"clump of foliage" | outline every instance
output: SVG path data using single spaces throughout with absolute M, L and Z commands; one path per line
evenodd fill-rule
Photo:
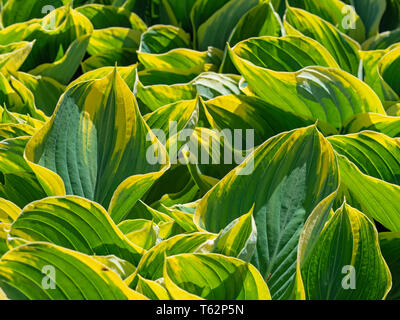
M 400 299 L 400 2 L 396 0 L 108 0 L 96 1 L 70 0 L 2 0 L 0 44 L 0 293 L 2 299 L 256 299 Z M 238 147 L 221 132 L 253 132 L 251 147 L 243 134 Z M 240 161 L 205 161 L 216 152 Z M 175 133 L 161 138 L 156 131 L 171 132 L 171 122 Z M 181 132 L 191 132 L 182 139 Z

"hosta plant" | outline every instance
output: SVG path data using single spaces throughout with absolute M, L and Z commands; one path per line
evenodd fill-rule
M 0 19 L 0 298 L 5 299 L 260 300 L 361 300 L 400 299 L 400 26 L 400 2 L 396 0 L 87 0 L 2 0 Z

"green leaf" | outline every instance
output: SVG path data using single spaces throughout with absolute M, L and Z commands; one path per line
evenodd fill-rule
M 192 81 L 185 84 L 163 85 L 157 85 L 143 86 L 139 80 L 137 88 L 137 97 L 151 111 L 155 111 L 161 107 L 183 100 L 190 100 L 195 99 L 198 93 L 204 100 L 212 99 L 218 96 L 222 96 L 232 94 L 240 94 L 239 85 L 238 87 L 239 78 L 238 76 L 232 75 L 219 74 L 211 72 L 207 72 L 201 74 Z
M 195 296 L 209 300 L 270 300 L 271 298 L 268 288 L 261 275 L 255 267 L 238 259 L 216 254 L 183 254 L 166 258 L 164 269 L 164 276 L 166 288 L 173 299 L 181 300 L 191 296 Z
M 126 192 L 122 189 L 137 183 L 142 183 L 143 188 L 149 188 L 153 182 L 169 164 L 165 150 L 152 133 L 141 116 L 134 96 L 116 69 L 103 79 L 80 82 L 66 91 L 51 119 L 29 142 L 25 151 L 25 155 L 45 190 L 50 194 L 57 195 L 62 194 L 65 186 L 66 193 L 85 197 L 101 204 L 106 208 L 112 201 L 110 213 L 113 217 L 114 221 L 118 223 L 125 213 L 123 209 L 133 205 L 141 197 L 132 199 L 132 203 L 123 203 L 125 207 L 120 210 L 115 209 L 120 197 L 126 200 Z M 147 154 L 154 152 L 158 157 L 153 164 L 148 161 Z M 52 180 L 44 179 L 43 174 L 52 175 Z M 115 198 L 111 201 L 115 191 Z
M 21 66 L 24 62 L 31 51 L 34 44 L 34 42 L 28 42 L 25 41 L 21 42 L 12 43 L 7 45 L 0 45 L 0 69 L 2 73 L 11 73 L 17 71 Z
M 212 232 L 218 232 L 251 208 L 255 204 L 253 213 L 257 228 L 257 248 L 253 257 L 252 262 L 260 271 L 264 279 L 268 279 L 268 283 L 273 299 L 280 299 L 290 295 L 290 290 L 295 278 L 297 246 L 301 230 L 307 218 L 320 201 L 337 189 L 338 185 L 338 171 L 334 153 L 329 143 L 317 130 L 314 125 L 275 136 L 256 149 L 243 163 L 225 177 L 200 201 L 195 214 L 195 220 L 200 227 Z
M 13 203 L 5 199 L 1 198 L 0 199 L 0 223 L 6 223 L 10 224 L 17 218 L 21 211 L 21 209 Z
M 303 35 L 311 38 L 317 41 L 327 49 L 335 59 L 342 69 L 356 76 L 358 75 L 358 72 L 360 60 L 358 52 L 360 46 L 353 40 L 341 32 L 331 24 L 315 15 L 312 14 L 304 10 L 288 7 L 285 17 L 284 24 L 288 35 Z M 294 28 L 297 30 L 292 30 Z
M 366 33 L 367 37 L 373 36 L 379 33 L 379 27 L 382 18 L 386 9 L 386 0 L 353 0 L 352 2 L 354 6 L 356 11 L 360 16 L 364 23 L 366 28 Z
M 365 27 L 357 12 L 353 6 L 349 6 L 346 4 L 347 0 L 342 1 L 336 0 L 315 1 L 311 0 L 289 0 L 290 5 L 306 10 L 306 11 L 319 17 L 330 23 L 342 32 L 348 35 L 355 40 L 362 43 L 365 39 L 366 33 Z
M 302 264 L 301 269 L 307 298 L 313 300 L 371 300 L 384 299 L 391 288 L 391 275 L 380 251 L 377 231 L 373 224 L 364 214 L 345 203 L 333 216 L 325 226 L 306 260 Z
M 73 41 L 85 35 L 92 33 L 93 27 L 90 21 L 85 17 L 69 7 L 70 6 L 66 6 L 53 11 L 42 19 L 36 19 L 23 23 L 10 26 L 0 31 L 0 44 L 7 44 L 18 41 L 31 41 L 36 40 L 31 52 L 24 63 L 21 68 L 22 71 L 28 71 L 44 63 L 52 63 L 58 60 L 60 52 L 65 52 Z
M 212 247 L 211 252 L 229 256 L 236 257 L 247 262 L 249 262 L 253 256 L 256 248 L 257 238 L 257 229 L 253 215 L 253 207 L 248 213 L 232 221 L 218 236 L 214 241 L 214 245 Z
M 0 196 L 11 201 L 17 205 L 22 207 L 33 201 L 38 200 L 46 196 L 45 192 L 31 169 L 28 165 L 23 157 L 24 150 L 27 142 L 29 141 L 30 137 L 22 136 L 22 137 L 6 139 L 0 142 L 0 174 L 1 178 L 0 183 Z M 25 125 L 13 125 L 16 126 L 27 126 Z M 0 137 L 1 135 L 1 124 L 0 126 Z
M 392 288 L 387 297 L 387 300 L 400 300 L 400 257 L 399 253 L 400 243 L 400 233 L 385 232 L 383 233 L 379 233 L 379 239 L 381 251 L 384 258 L 387 263 L 391 273 L 393 283 Z
M 307 67 L 297 72 L 279 72 L 256 66 L 249 61 L 242 58 L 237 55 L 234 48 L 231 52 L 231 56 L 235 65 L 245 78 L 253 92 L 265 101 L 286 111 L 294 113 L 307 120 L 318 121 L 319 126 L 325 134 L 339 132 L 346 120 L 359 113 L 372 112 L 386 114 L 382 104 L 375 92 L 366 84 L 348 73 L 335 68 L 313 67 Z
M 164 205 L 164 209 L 167 215 L 171 217 L 184 231 L 185 232 L 189 233 L 194 232 L 198 232 L 202 231 L 196 225 L 193 220 L 193 214 L 181 211 L 180 210 L 167 208 Z
M 400 137 L 400 118 L 395 116 L 389 116 L 372 113 L 365 113 L 356 115 L 348 120 L 342 132 L 351 133 L 356 133 L 365 130 L 371 130 L 379 132 L 387 135 L 390 137 Z
M 153 247 L 156 243 L 158 234 L 158 226 L 151 221 L 142 219 L 138 219 L 136 220 L 126 220 L 117 225 L 118 227 L 132 243 L 146 250 L 148 250 Z
M 91 36 L 87 51 L 92 56 L 116 49 L 129 49 L 136 50 L 139 48 L 141 33 L 143 33 L 139 30 L 135 30 L 127 28 L 116 27 L 106 28 L 107 29 L 94 30 Z
M 308 121 L 304 120 L 297 115 L 265 102 L 257 97 L 241 95 L 227 95 L 208 100 L 205 105 L 206 117 L 212 128 L 220 130 L 229 129 L 233 131 L 238 128 L 244 132 L 247 130 L 254 130 L 254 139 L 255 145 L 259 145 L 271 137 L 282 132 L 291 130 L 313 124 L 313 121 Z M 242 136 L 242 147 L 246 142 L 246 135 Z
M 23 136 L 32 136 L 37 130 L 33 127 L 30 125 L 22 123 L 16 124 L 11 124 L 0 124 L 0 140 L 15 138 Z
M 103 29 L 113 27 L 119 27 L 130 28 L 144 31 L 148 28 L 143 21 L 135 14 L 126 9 L 108 5 L 96 4 L 88 4 L 83 6 L 75 9 L 80 13 L 89 19 L 93 25 L 94 29 Z
M 378 67 L 379 72 L 385 82 L 399 95 L 400 93 L 400 82 L 397 75 L 400 65 L 400 47 L 392 50 L 385 54 L 379 62 Z
M 272 4 L 268 2 L 263 2 L 250 10 L 241 18 L 229 37 L 228 42 L 230 46 L 234 46 L 239 42 L 250 38 L 264 36 L 281 36 L 283 28 L 280 18 L 273 8 Z M 236 73 L 236 69 L 233 65 L 228 52 L 228 48 L 226 47 L 224 52 L 224 56 L 220 71 L 226 73 Z
M 337 154 L 338 164 L 339 162 L 341 191 L 346 198 L 350 205 L 360 210 L 368 216 L 374 219 L 391 231 L 395 232 L 400 231 L 400 208 L 392 201 L 400 196 L 400 187 L 364 174 L 358 169 L 356 165 L 351 162 L 344 156 Z
M 103 67 L 96 70 L 93 70 L 85 73 L 75 80 L 68 85 L 67 89 L 72 87 L 81 82 L 90 80 L 101 79 L 105 77 L 111 73 L 115 68 L 115 67 L 107 66 L 109 67 Z M 116 67 L 117 70 L 119 74 L 126 83 L 130 89 L 133 89 L 136 79 L 136 65 L 132 65 L 125 67 Z
M 378 95 L 382 102 L 387 102 L 396 101 L 400 99 L 396 93 L 383 78 L 380 72 L 379 68 L 381 59 L 387 54 L 389 50 L 377 50 L 373 51 L 360 51 L 360 56 L 362 60 L 364 73 L 364 80 Z
M 207 50 L 208 46 L 212 46 L 224 50 L 226 43 L 229 39 L 233 29 L 244 15 L 251 9 L 260 3 L 260 0 L 233 0 L 235 1 L 230 1 L 217 11 L 205 22 L 198 27 L 196 34 L 196 46 L 201 50 Z M 196 10 L 194 5 L 193 10 Z
M 108 255 L 110 256 L 93 256 L 94 260 L 95 259 L 106 266 L 121 277 L 122 280 L 126 279 L 127 277 L 135 272 L 136 268 L 129 262 L 125 260 L 120 259 L 117 257 L 113 255 Z
M 197 0 L 161 0 L 160 7 L 160 19 L 163 24 L 171 24 L 182 28 L 187 31 L 191 31 L 192 25 L 191 27 L 190 14 L 193 6 Z
M 24 114 L 28 114 L 33 117 L 39 120 L 45 120 L 46 117 L 42 111 L 37 109 L 35 105 L 35 101 L 32 92 L 19 81 L 12 76 L 8 79 L 0 72 L 0 105 L 6 105 L 10 111 L 19 113 Z
M 15 24 L 19 22 L 24 22 L 30 20 L 34 18 L 42 18 L 44 15 L 49 13 L 45 5 L 50 5 L 54 8 L 60 7 L 68 3 L 68 0 L 39 0 L 35 1 L 17 0 L 7 0 L 5 5 L 1 12 L 1 21 L 3 26 L 6 27 Z
M 138 275 L 138 281 L 136 289 L 136 291 L 144 295 L 150 299 L 153 300 L 170 300 L 169 294 L 163 286 L 157 282 L 156 281 L 148 280 Z
M 232 47 L 239 42 L 253 37 L 268 36 L 280 36 L 282 28 L 280 18 L 274 10 L 271 3 L 266 2 L 262 2 L 247 12 L 240 20 L 236 26 L 233 30 L 228 42 Z
M 326 67 L 339 68 L 337 63 L 326 49 L 316 41 L 310 38 L 297 36 L 273 37 L 265 36 L 267 37 L 253 38 L 240 42 L 233 48 L 233 52 L 240 58 L 247 60 L 257 66 L 276 71 L 283 71 L 294 72 L 308 66 L 321 66 Z
M 207 241 L 216 238 L 214 234 L 201 232 L 203 233 L 194 233 L 185 235 L 183 234 L 175 236 L 158 244 L 145 253 L 138 266 L 136 273 L 149 280 L 157 280 L 163 276 L 163 266 L 166 257 L 184 253 L 190 253 L 194 252 L 203 244 Z M 130 277 L 128 281 L 130 288 L 135 282 L 135 275 Z
M 375 36 L 370 38 L 367 40 L 362 44 L 362 48 L 365 50 L 382 50 L 387 49 L 391 46 L 398 43 L 400 40 L 400 29 L 395 29 L 397 30 L 383 32 Z
M 19 81 L 27 88 L 31 91 L 34 97 L 35 104 L 37 108 L 43 111 L 47 116 L 51 116 L 55 108 L 60 97 L 65 90 L 65 86 L 62 85 L 55 80 L 54 79 L 42 76 L 34 76 L 28 73 L 18 72 L 13 75 Z
M 162 107 L 151 113 L 145 115 L 144 118 L 146 122 L 159 139 L 166 147 L 172 164 L 176 164 L 177 162 L 178 153 L 185 142 L 187 137 L 182 137 L 182 130 L 187 129 L 193 129 L 198 122 L 199 116 L 199 107 L 201 103 L 200 99 L 197 98 L 192 100 L 184 100 L 168 105 Z
M 18 247 L 2 256 L 0 260 L 0 287 L 10 299 L 55 300 L 144 300 L 144 296 L 128 288 L 119 276 L 102 264 L 91 257 L 83 254 L 46 243 L 33 243 Z M 50 286 L 55 281 L 55 288 L 47 291 L 42 284 Z
M 201 52 L 188 49 L 175 49 L 163 54 L 154 54 L 139 52 L 137 57 L 147 72 L 156 72 L 154 78 L 159 81 L 163 74 L 174 73 L 184 76 L 188 80 L 184 82 L 190 81 L 203 72 L 212 71 L 217 71 L 220 61 L 219 52 L 210 48 L 208 51 Z M 139 74 L 140 81 L 144 82 L 142 74 Z M 154 83 L 152 84 L 166 84 L 164 83 Z
M 133 64 L 137 62 L 137 57 L 135 49 L 129 49 L 121 48 L 123 49 L 118 49 L 106 51 L 103 52 L 90 57 L 81 63 L 81 67 L 84 74 L 97 69 L 109 66 L 109 67 L 117 65 L 120 66 L 128 66 Z
M 71 80 L 78 69 L 82 60 L 85 55 L 89 43 L 90 35 L 86 35 L 79 38 L 74 41 L 70 46 L 63 57 L 55 62 L 47 64 L 43 64 L 33 69 L 29 73 L 35 76 L 41 75 L 55 80 L 64 85 L 67 85 Z
M 104 208 L 94 202 L 75 196 L 67 196 L 63 197 L 52 197 L 34 202 L 24 208 L 18 218 L 13 222 L 10 234 L 17 237 L 31 241 L 44 241 L 83 253 L 91 255 L 113 255 L 137 265 L 141 257 L 145 251 L 130 242 L 126 236 L 121 232 L 113 222 L 107 213 Z
M 150 53 L 158 54 L 165 53 L 173 49 L 182 48 L 190 48 L 190 35 L 186 33 L 181 29 L 171 26 L 157 25 L 150 27 L 146 32 L 142 33 L 140 45 L 139 52 Z
M 398 173 L 400 170 L 400 142 L 396 139 L 391 138 L 383 134 L 370 131 L 365 131 L 356 134 L 333 136 L 328 138 L 328 140 L 336 151 L 345 157 L 354 164 L 365 174 L 400 186 L 400 177 Z

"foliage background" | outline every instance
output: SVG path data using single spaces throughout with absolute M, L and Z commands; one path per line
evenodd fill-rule
M 400 97 L 400 2 L 396 0 L 123 0 L 85 1 L 49 0 L 2 0 L 0 40 L 0 293 L 2 299 L 229 299 L 399 299 L 400 287 Z M 238 147 L 220 134 L 222 130 L 254 130 L 254 148 Z M 236 164 L 205 162 L 199 155 L 184 152 L 195 148 L 210 156 L 214 150 L 242 160 Z M 167 131 L 172 120 L 177 134 L 160 141 L 154 134 L 158 128 Z M 149 151 L 166 160 L 161 163 L 149 162 Z M 183 141 L 178 134 L 192 128 L 191 134 Z M 249 164 L 252 172 L 243 173 Z

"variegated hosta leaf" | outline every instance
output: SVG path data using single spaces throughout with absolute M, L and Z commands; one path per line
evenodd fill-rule
M 253 215 L 253 209 L 246 214 L 232 221 L 218 236 L 214 241 L 214 243 L 210 251 L 214 253 L 224 254 L 223 255 L 236 257 L 242 260 L 249 262 L 254 254 L 256 248 L 257 238 L 257 229 Z
M 0 223 L 5 223 L 10 224 L 17 218 L 21 211 L 21 209 L 13 203 L 12 202 L 2 198 L 0 198 Z
M 378 234 L 373 224 L 364 214 L 344 203 L 341 208 L 337 210 L 324 227 L 306 259 L 302 261 L 301 270 L 307 299 L 318 300 L 371 300 L 384 299 L 391 288 L 391 275 L 379 247 Z
M 371 131 L 364 131 L 356 134 L 342 135 L 328 137 L 328 140 L 332 145 L 336 152 L 344 156 L 354 164 L 365 174 L 400 186 L 400 177 L 398 174 L 400 171 L 400 142 L 396 139 L 391 138 L 383 134 Z
M 139 47 L 140 39 L 142 32 L 141 30 L 136 30 L 127 28 L 115 27 L 108 28 L 96 30 L 95 29 L 91 35 L 89 44 L 87 50 L 88 53 L 93 56 L 99 54 L 109 51 L 121 49 L 130 49 L 136 51 Z
M 119 276 L 103 264 L 84 254 L 47 243 L 31 243 L 17 248 L 3 255 L 0 260 L 0 286 L 9 299 L 56 300 L 146 300 L 143 295 L 128 288 Z
M 62 58 L 53 63 L 46 63 L 39 66 L 30 71 L 30 74 L 38 76 L 39 75 L 54 79 L 63 85 L 67 85 L 71 80 L 78 69 L 82 60 L 84 57 L 89 44 L 90 35 L 86 35 L 81 37 L 80 37 L 71 43 L 67 50 Z
M 155 281 L 146 279 L 138 275 L 138 282 L 136 287 L 136 291 L 144 295 L 150 299 L 153 300 L 170 300 L 170 297 L 166 289 L 159 283 Z
M 162 208 L 169 217 L 184 230 L 184 232 L 190 233 L 191 232 L 199 232 L 204 231 L 197 227 L 193 220 L 193 215 L 194 214 L 185 212 L 175 209 L 177 208 L 166 208 L 164 205 L 163 208 Z
M 90 21 L 84 16 L 72 9 L 68 6 L 62 7 L 55 10 L 50 13 L 42 19 L 36 19 L 12 25 L 0 31 L 0 44 L 7 44 L 18 41 L 31 41 L 35 40 L 35 43 L 30 54 L 22 66 L 20 70 L 25 71 L 31 70 L 44 63 L 52 63 L 61 58 L 71 45 L 73 41 L 85 35 L 92 33 L 93 27 Z
M 0 70 L 2 73 L 13 72 L 17 71 L 21 66 L 31 51 L 34 44 L 34 42 L 29 42 L 23 41 L 21 42 L 12 43 L 5 45 L 0 45 Z
M 359 65 L 360 60 L 358 52 L 359 46 L 356 42 L 341 32 L 328 22 L 304 10 L 295 8 L 289 7 L 285 15 L 284 25 L 288 35 L 301 35 L 312 38 L 322 44 L 331 54 L 336 60 L 340 67 L 344 70 L 356 76 L 358 75 Z
M 354 6 L 356 11 L 360 16 L 365 25 L 367 38 L 375 35 L 379 33 L 379 28 L 381 21 L 386 9 L 386 0 L 355 0 L 351 2 Z
M 207 51 L 201 52 L 188 49 L 174 49 L 166 53 L 160 54 L 154 54 L 142 52 L 138 52 L 138 59 L 145 69 L 139 75 L 140 81 L 145 84 L 165 84 L 181 82 L 188 82 L 192 80 L 197 76 L 204 72 L 213 71 L 217 71 L 221 62 L 221 57 L 222 53 L 212 47 Z M 171 74 L 175 75 L 178 78 L 182 78 L 182 81 L 178 80 L 170 79 Z M 157 79 L 159 83 L 154 83 Z
M 130 287 L 135 287 L 137 282 L 136 273 L 147 279 L 152 280 L 156 280 L 163 277 L 163 266 L 166 257 L 184 253 L 192 253 L 207 241 L 214 239 L 216 235 L 209 233 L 203 232 L 201 233 L 193 233 L 185 235 L 184 234 L 178 235 L 162 242 L 155 246 L 145 253 L 138 266 L 135 274 L 128 278 L 127 281 Z
M 12 25 L 16 23 L 23 22 L 30 20 L 34 18 L 41 18 L 44 16 L 42 11 L 45 6 L 50 4 L 48 0 L 27 1 L 23 0 L 7 0 L 1 12 L 1 22 L 4 27 Z M 67 4 L 70 1 L 66 0 L 52 0 L 50 5 L 54 8 L 57 8 Z
M 218 96 L 222 96 L 232 94 L 241 94 L 238 83 L 239 83 L 240 77 L 235 75 L 227 75 L 210 72 L 205 72 L 200 75 L 190 82 L 186 84 L 162 85 L 156 85 L 144 86 L 139 81 L 137 88 L 137 96 L 140 101 L 145 104 L 149 110 L 154 111 L 163 106 L 174 103 L 177 101 L 195 99 L 198 93 L 204 100 L 212 99 Z
M 76 11 L 80 13 L 89 19 L 93 25 L 94 29 L 103 29 L 113 27 L 119 27 L 130 28 L 145 31 L 147 27 L 140 17 L 126 9 L 122 8 L 112 5 L 105 5 L 94 3 L 93 4 L 89 4 L 76 8 Z
M 399 300 L 400 296 L 400 233 L 396 232 L 384 232 L 379 234 L 379 241 L 382 254 L 385 260 L 388 265 L 390 272 L 392 276 L 392 287 L 387 297 L 387 300 Z
M 259 145 L 271 137 L 282 132 L 291 130 L 313 124 L 313 121 L 307 121 L 290 112 L 285 111 L 275 106 L 265 102 L 259 98 L 251 96 L 239 95 L 228 95 L 217 97 L 206 102 L 205 107 L 206 117 L 212 128 L 220 130 L 229 129 L 233 132 L 236 130 L 242 130 L 243 133 L 246 130 L 254 130 L 254 139 L 255 145 Z M 245 146 L 246 142 L 246 136 L 242 135 L 243 140 L 241 146 Z
M 168 166 L 168 158 L 164 148 L 150 130 L 141 116 L 132 93 L 117 71 L 115 70 L 103 79 L 78 83 L 64 94 L 52 118 L 29 142 L 25 151 L 26 158 L 46 191 L 49 195 L 72 194 L 82 196 L 95 201 L 106 207 L 110 205 L 110 214 L 118 224 L 133 206 Z M 44 179 L 43 174 L 52 174 L 52 180 Z M 152 164 L 148 159 L 148 154 L 152 154 L 155 160 Z M 134 189 L 136 196 L 132 197 Z
M 310 13 L 316 15 L 330 23 L 340 30 L 342 32 L 348 35 L 358 42 L 364 42 L 366 34 L 365 26 L 356 11 L 345 3 L 347 1 L 333 0 L 318 1 L 310 0 L 289 0 L 288 3 L 294 7 L 303 9 Z
M 87 73 L 91 71 L 95 71 L 98 69 L 109 66 L 116 66 L 114 65 L 127 66 L 131 65 L 137 62 L 136 50 L 131 48 L 126 49 L 124 48 L 118 48 L 111 50 L 105 51 L 98 54 L 92 56 L 82 62 L 81 67 L 83 72 Z
M 21 137 L 31 136 L 37 131 L 35 128 L 28 124 L 24 123 L 11 123 L 9 124 L 5 123 L 1 123 L 0 126 L 0 140 L 4 140 L 9 139 Z
M 393 200 L 400 197 L 400 186 L 386 182 L 382 180 L 366 175 L 359 170 L 356 165 L 351 162 L 344 156 L 338 154 L 337 157 L 339 164 L 341 191 L 348 201 L 353 206 L 360 210 L 369 217 L 376 220 L 391 231 L 400 231 L 400 209 Z
M 161 23 L 169 25 L 174 25 L 182 28 L 187 31 L 190 31 L 192 28 L 192 26 L 190 18 L 190 14 L 193 6 L 197 0 L 162 0 L 160 4 L 160 17 Z
M 398 79 L 398 69 L 400 65 L 400 48 L 395 48 L 387 53 L 379 62 L 378 66 L 380 74 L 386 83 L 388 83 L 393 90 L 398 94 L 400 94 L 400 82 Z
M 67 88 L 68 89 L 72 87 L 80 82 L 82 82 L 90 80 L 101 79 L 105 77 L 111 73 L 115 68 L 115 67 L 107 66 L 109 67 L 104 67 L 94 70 L 85 73 L 75 80 L 70 83 Z M 133 65 L 125 67 L 116 67 L 117 71 L 122 78 L 127 84 L 130 89 L 133 90 L 136 79 L 136 75 L 137 73 L 136 69 L 136 65 Z
M 94 255 L 93 258 L 97 260 L 99 262 L 103 264 L 121 277 L 122 280 L 124 280 L 128 277 L 135 272 L 136 269 L 134 265 L 127 261 L 119 258 L 113 255 L 103 256 L 98 256 Z
M 148 250 L 152 247 L 157 243 L 158 237 L 159 227 L 152 221 L 147 220 L 143 219 L 138 219 L 134 220 L 126 220 L 118 224 L 118 227 L 132 243 L 146 250 Z
M 151 27 L 145 32 L 141 36 L 139 52 L 147 53 L 160 54 L 165 53 L 173 49 L 184 48 L 190 48 L 190 35 L 185 32 L 181 29 L 176 27 L 170 26 L 157 25 L 152 27 Z
M 100 205 L 86 199 L 74 196 L 68 196 L 64 197 L 52 197 L 34 202 L 25 207 L 12 225 L 10 235 L 25 239 L 29 241 L 43 241 L 51 243 L 80 252 L 92 255 L 113 255 L 137 265 L 145 250 L 131 243 L 128 239 L 117 227 L 105 210 Z
M 246 13 L 261 2 L 260 0 L 236 0 L 234 1 L 228 1 L 223 7 L 218 10 L 196 29 L 195 32 L 196 45 L 199 50 L 206 50 L 209 45 L 223 50 L 232 32 L 232 30 Z M 196 10 L 204 6 L 208 6 L 208 2 L 216 2 L 212 0 L 200 0 L 193 8 L 192 15 L 196 16 Z
M 65 87 L 55 80 L 51 78 L 44 76 L 34 76 L 28 73 L 18 72 L 12 75 L 19 81 L 27 88 L 31 91 L 34 97 L 35 104 L 37 108 L 44 112 L 46 116 L 51 116 L 55 108 L 60 97 L 64 91 Z
M 310 38 L 297 36 L 286 36 L 284 37 L 267 37 L 253 38 L 240 42 L 234 47 L 233 51 L 237 56 L 250 62 L 257 66 L 277 71 L 283 71 L 294 72 L 308 66 L 322 66 L 326 67 L 339 68 L 337 63 L 326 49 L 316 41 Z
M 400 41 L 400 29 L 395 29 L 397 30 L 383 32 L 369 39 L 362 44 L 362 48 L 365 50 L 382 50 L 386 49 Z
M 234 258 L 216 254 L 182 254 L 166 258 L 163 274 L 167 291 L 173 299 L 180 300 L 204 299 L 211 300 L 270 300 L 271 298 L 267 285 L 257 269 L 253 265 L 246 263 L 241 260 Z
M 236 45 L 239 42 L 249 38 L 265 36 L 282 36 L 282 23 L 279 16 L 275 11 L 272 4 L 269 2 L 262 2 L 251 9 L 241 18 L 236 26 L 233 30 L 227 42 L 232 46 Z M 226 73 L 236 73 L 236 70 L 229 56 L 228 47 L 225 47 L 224 56 L 220 71 Z
M 391 137 L 400 137 L 400 118 L 395 116 L 389 116 L 373 113 L 365 113 L 361 114 L 358 114 L 353 117 L 349 119 L 344 127 L 343 132 L 350 133 L 356 133 L 365 130 L 371 130 L 379 132 L 387 135 Z
M 383 78 L 379 68 L 382 59 L 389 51 L 389 49 L 386 50 L 360 51 L 360 55 L 363 65 L 364 76 L 364 80 L 378 95 L 382 102 L 389 103 L 392 101 L 396 101 L 400 99 L 398 95 Z
M 230 54 L 234 63 L 243 76 L 254 93 L 265 101 L 288 112 L 294 113 L 306 120 L 318 121 L 319 127 L 326 134 L 339 132 L 346 120 L 359 113 L 371 112 L 385 114 L 385 111 L 379 98 L 371 88 L 363 82 L 346 72 L 335 68 L 313 67 L 307 67 L 297 72 L 279 72 L 257 66 L 236 54 L 234 47 Z
M 195 220 L 200 227 L 212 232 L 218 232 L 251 208 L 255 204 L 253 213 L 257 228 L 257 248 L 252 260 L 253 264 L 258 268 L 266 281 L 274 299 L 284 298 L 290 295 L 295 279 L 297 246 L 301 230 L 307 218 L 318 203 L 338 188 L 338 172 L 334 153 L 330 145 L 314 126 L 313 126 L 278 135 L 268 140 L 262 145 L 239 166 L 222 179 L 215 187 L 202 198 L 195 214 Z
M 30 138 L 26 136 L 4 139 L 0 143 L 0 173 L 1 177 L 0 186 L 0 197 L 7 199 L 22 207 L 33 201 L 38 200 L 46 196 L 46 194 L 32 170 L 24 159 L 23 155 L 25 147 Z M 13 126 L 25 126 L 32 129 L 32 131 L 36 131 L 31 126 L 21 124 Z M 1 135 L 1 125 L 0 126 L 0 137 Z M 20 135 L 24 135 L 21 131 Z
M 10 76 L 8 80 L 1 72 L 0 75 L 0 101 L 1 105 L 5 106 L 11 111 L 22 114 L 28 114 L 34 118 L 40 120 L 45 120 L 46 117 L 42 111 L 37 109 L 35 105 L 35 100 L 33 95 L 31 91 L 19 81 L 12 76 Z
M 200 99 L 198 98 L 192 100 L 183 100 L 160 108 L 155 111 L 144 116 L 146 122 L 158 138 L 166 147 L 172 163 L 175 163 L 179 152 L 183 144 L 186 143 L 186 137 L 181 137 L 182 130 L 186 129 L 190 130 L 195 128 L 199 118 L 199 107 L 201 103 Z
M 254 7 L 245 14 L 240 20 L 236 26 L 233 30 L 228 42 L 232 46 L 243 40 L 254 37 L 265 36 L 280 36 L 282 32 L 281 22 L 278 15 L 274 10 L 271 2 L 261 2 L 260 4 Z

